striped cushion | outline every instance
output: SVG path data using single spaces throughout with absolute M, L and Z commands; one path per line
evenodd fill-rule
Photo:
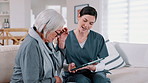
M 125 63 L 122 58 L 117 51 L 113 44 L 114 43 L 112 43 L 108 41 L 107 43 L 106 41 L 106 45 L 108 50 L 109 56 L 104 59 L 103 62 L 105 62 L 105 66 L 106 64 L 105 69 L 107 70 L 111 70 L 123 67 L 124 65 L 125 67 Z

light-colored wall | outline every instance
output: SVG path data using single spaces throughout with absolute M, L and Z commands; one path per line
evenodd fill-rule
M 30 27 L 31 23 L 30 9 L 32 9 L 32 13 L 36 16 L 39 12 L 45 9 L 47 5 L 60 5 L 65 7 L 66 5 L 67 9 L 67 25 L 70 30 L 71 30 L 77 27 L 76 23 L 75 25 L 74 22 L 74 6 L 84 4 L 89 4 L 91 6 L 95 7 L 95 9 L 96 9 L 98 13 L 98 17 L 97 20 L 92 29 L 95 31 L 100 33 L 103 34 L 102 29 L 103 31 L 102 26 L 102 18 L 103 10 L 102 6 L 103 4 L 103 0 L 43 0 L 45 1 L 39 0 L 10 0 L 10 9 L 11 12 L 9 13 L 11 14 L 10 19 L 11 27 L 14 28 L 26 27 Z M 14 10 L 16 11 L 11 11 L 12 10 Z
M 37 16 L 37 14 L 46 8 L 46 6 L 51 5 L 57 5 L 64 6 L 65 8 L 66 4 L 66 0 L 43 0 L 45 1 L 41 0 L 31 0 L 31 8 L 33 12 L 34 15 Z
M 30 27 L 31 23 L 30 25 L 30 10 L 31 6 L 30 8 L 31 5 L 30 0 L 10 0 L 10 22 L 11 28 L 26 28 Z

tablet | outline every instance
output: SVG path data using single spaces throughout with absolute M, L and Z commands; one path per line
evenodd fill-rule
M 93 61 L 82 65 L 72 69 L 70 70 L 73 71 L 86 66 L 89 65 L 91 65 L 98 62 L 98 63 L 104 59 L 100 59 Z

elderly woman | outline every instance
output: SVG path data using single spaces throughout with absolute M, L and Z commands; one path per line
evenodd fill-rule
M 13 75 L 12 76 L 11 83 L 62 83 L 61 78 L 58 76 L 62 67 L 64 56 L 65 41 L 68 35 L 68 30 L 67 28 L 63 28 L 63 26 L 65 23 L 65 22 L 62 16 L 54 10 L 50 9 L 49 9 L 42 11 L 37 17 L 34 26 L 34 27 L 29 30 L 29 34 L 28 35 L 23 42 L 20 47 L 16 57 Z M 52 41 L 56 38 L 57 38 L 58 43 L 57 48 L 54 48 Z

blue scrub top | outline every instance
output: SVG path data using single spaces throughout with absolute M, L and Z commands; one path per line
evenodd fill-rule
M 67 64 L 74 62 L 77 65 L 75 66 L 79 66 L 83 64 L 87 63 L 91 61 L 97 60 L 99 58 L 104 58 L 108 56 L 108 53 L 104 39 L 102 35 L 91 30 L 90 31 L 88 35 L 88 37 L 85 43 L 83 48 L 81 48 L 73 30 L 71 31 L 70 31 L 68 36 L 66 40 L 66 54 L 65 56 Z

